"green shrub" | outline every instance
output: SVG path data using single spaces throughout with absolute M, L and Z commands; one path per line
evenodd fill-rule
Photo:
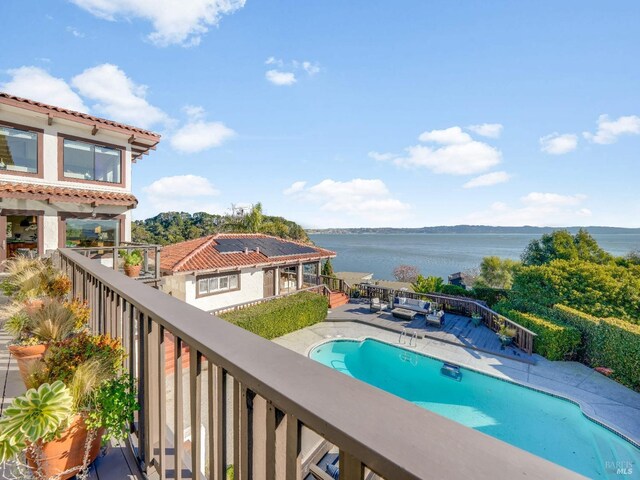
M 448 295 L 457 296 L 471 297 L 472 295 L 470 291 L 468 291 L 463 287 L 457 285 L 449 284 L 444 284 L 441 289 L 441 293 Z
M 576 353 L 579 347 L 581 340 L 581 335 L 578 329 L 569 325 L 563 325 L 541 317 L 531 313 L 519 312 L 509 308 L 512 306 L 506 302 L 495 305 L 497 310 L 511 320 L 532 331 L 537 335 L 534 340 L 534 351 L 539 354 L 550 360 L 562 360 L 572 358 Z
M 302 292 L 297 294 L 273 300 L 243 309 L 222 314 L 222 318 L 243 328 L 267 339 L 272 339 L 320 322 L 326 318 L 328 306 L 327 299 L 323 296 L 308 292 Z
M 471 296 L 472 296 L 478 300 L 483 301 L 490 307 L 492 307 L 502 300 L 507 297 L 508 291 L 504 289 L 481 286 L 475 286 L 471 292 Z
M 640 392 L 640 326 L 621 320 L 613 318 L 604 318 L 600 319 L 564 305 L 556 305 L 553 309 L 557 319 L 575 327 L 582 333 L 583 340 L 582 361 L 593 367 L 607 367 L 613 370 L 612 377 L 621 383 Z

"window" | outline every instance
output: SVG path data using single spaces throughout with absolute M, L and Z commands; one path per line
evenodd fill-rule
M 66 220 L 66 247 L 87 247 L 118 246 L 120 235 L 120 224 L 119 220 L 105 219 L 74 219 L 70 218 Z
M 228 274 L 206 277 L 199 277 L 197 281 L 197 290 L 198 296 L 203 296 L 226 292 L 240 289 L 239 288 L 239 273 Z
M 28 173 L 37 173 L 38 165 L 38 133 L 0 125 L 0 170 Z
M 68 139 L 64 139 L 63 148 L 63 170 L 65 178 L 103 182 L 114 183 L 121 183 L 121 152 L 119 149 L 106 147 Z

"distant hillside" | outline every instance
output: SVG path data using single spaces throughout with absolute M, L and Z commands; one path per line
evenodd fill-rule
M 248 216 L 242 217 L 227 215 L 219 215 L 202 212 L 191 214 L 184 212 L 165 212 L 145 220 L 137 220 L 132 223 L 132 240 L 136 242 L 165 245 L 217 233 L 228 232 L 240 233 L 247 232 L 263 233 L 283 238 L 309 243 L 311 243 L 304 229 L 296 223 L 280 217 L 264 216 L 260 215 L 258 220 L 253 219 L 252 223 L 248 222 Z
M 550 233 L 556 230 L 565 229 L 574 235 L 582 228 L 593 234 L 640 234 L 640 228 L 628 228 L 599 226 L 579 227 L 536 227 L 532 226 L 512 227 L 508 227 L 477 225 L 458 225 L 456 226 L 442 226 L 411 228 L 338 228 L 316 229 L 307 229 L 307 234 L 444 234 L 533 234 L 540 235 L 546 233 Z

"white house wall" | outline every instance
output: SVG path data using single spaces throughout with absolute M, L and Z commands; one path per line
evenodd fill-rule
M 79 125 L 63 119 L 55 118 L 52 125 L 48 125 L 47 119 L 39 114 L 3 105 L 0 114 L 0 119 L 12 123 L 44 130 L 43 139 L 43 178 L 30 177 L 0 173 L 0 181 L 19 182 L 64 187 L 71 187 L 101 191 L 131 193 L 131 176 L 132 172 L 131 151 L 127 136 L 99 128 L 95 136 L 91 135 L 92 125 Z M 107 184 L 59 181 L 58 133 L 70 135 L 85 139 L 87 142 L 100 141 L 119 146 L 124 149 L 124 170 L 125 188 Z M 131 213 L 126 207 L 101 205 L 95 208 L 86 204 L 57 202 L 50 204 L 44 201 L 3 198 L 0 208 L 9 209 L 44 211 L 43 231 L 45 252 L 58 249 L 58 216 L 60 212 L 110 214 L 120 215 L 126 212 L 123 236 L 125 241 L 131 241 Z
M 184 278 L 185 294 L 184 301 L 203 310 L 208 311 L 255 300 L 263 298 L 264 275 L 262 269 L 258 268 L 241 270 L 240 279 L 240 290 L 224 293 L 217 294 L 196 298 L 196 277 L 193 275 L 175 275 Z M 172 277 L 163 277 L 167 279 Z
M 174 297 L 186 302 L 185 282 L 188 276 L 185 275 L 175 275 L 163 277 L 162 282 L 160 289 L 164 292 L 173 296 Z
M 72 187 L 102 191 L 125 192 L 131 192 L 131 151 L 127 136 L 99 128 L 96 135 L 91 135 L 92 125 L 79 125 L 63 119 L 55 118 L 52 125 L 48 125 L 47 119 L 43 115 L 3 105 L 0 119 L 8 122 L 44 130 L 43 141 L 43 150 L 44 178 L 26 177 L 0 173 L 0 180 L 9 182 L 24 181 L 35 184 L 51 185 Z M 70 135 L 82 138 L 89 143 L 93 140 L 108 143 L 122 147 L 125 151 L 125 160 L 124 164 L 125 184 L 124 188 L 106 184 L 89 184 L 58 179 L 58 133 Z

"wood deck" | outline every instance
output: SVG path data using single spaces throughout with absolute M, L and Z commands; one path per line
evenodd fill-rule
M 142 479 L 134 459 L 127 446 L 114 443 L 106 447 L 104 454 L 98 458 L 90 468 L 88 480 L 135 480 Z M 0 390 L 2 394 L 1 398 L 0 413 L 9 405 L 14 398 L 24 393 L 26 389 L 19 374 L 16 362 L 9 353 L 7 346 L 11 339 L 1 328 L 4 319 L 0 310 L 0 358 Z M 6 470 L 4 464 L 0 464 L 0 479 L 8 478 L 9 479 L 16 478 L 15 475 Z M 6 304 L 5 298 L 0 298 L 0 304 Z M 4 305 L 0 305 L 1 310 Z
M 404 320 L 393 317 L 389 311 L 379 313 L 371 312 L 367 303 L 353 302 L 330 310 L 325 321 L 346 321 L 363 323 L 399 333 L 406 329 L 406 334 L 412 337 L 416 333 L 417 338 L 430 338 L 450 344 L 512 359 L 526 363 L 535 364 L 535 357 L 513 346 L 504 348 L 495 333 L 484 325 L 475 327 L 469 317 L 446 313 L 445 322 L 443 329 L 427 325 L 423 315 L 418 315 L 412 320 Z

